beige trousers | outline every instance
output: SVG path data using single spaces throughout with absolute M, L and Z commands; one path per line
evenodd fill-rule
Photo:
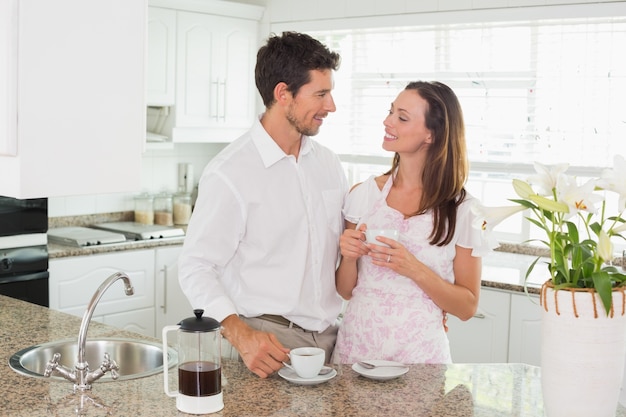
M 322 332 L 310 331 L 294 328 L 257 318 L 252 318 L 240 317 L 244 322 L 254 329 L 274 334 L 284 347 L 291 349 L 299 347 L 314 346 L 324 349 L 326 353 L 326 363 L 331 363 L 331 357 L 334 349 L 338 328 L 336 325 L 331 326 Z M 240 356 L 234 347 L 225 339 L 223 339 L 222 348 L 222 356 L 226 358 L 241 360 Z

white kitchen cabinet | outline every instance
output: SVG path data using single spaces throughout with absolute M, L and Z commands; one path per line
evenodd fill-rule
M 82 317 L 95 291 L 108 277 L 117 272 L 124 272 L 129 276 L 135 293 L 131 296 L 125 296 L 122 280 L 117 280 L 103 295 L 95 309 L 93 319 L 102 322 L 149 336 L 155 336 L 154 285 L 155 252 L 151 249 L 94 255 L 51 259 L 49 263 L 49 273 L 50 308 Z
M 254 81 L 254 69 L 258 44 L 258 21 L 248 19 L 184 11 L 177 12 L 176 92 L 175 125 L 172 135 L 174 142 L 229 142 L 236 138 L 250 127 L 254 121 L 256 89 Z
M 449 315 L 448 322 L 448 335 L 453 363 L 506 363 L 508 355 L 509 313 L 510 295 L 504 292 L 482 288 L 480 298 L 479 306 L 474 317 L 464 322 L 454 316 Z
M 540 366 L 541 336 L 541 308 L 538 295 L 515 294 L 511 294 L 511 311 L 509 335 L 509 351 L 508 362 L 517 362 Z
M 448 336 L 450 344 L 453 362 L 460 363 L 523 363 L 540 366 L 541 309 L 537 295 L 488 289 L 483 286 L 478 310 L 474 318 L 464 322 L 451 315 L 448 321 L 449 329 Z
M 151 106 L 173 106 L 175 102 L 176 28 L 176 10 L 154 7 L 149 7 L 148 16 L 147 66 L 146 77 L 146 105 Z
M 182 320 L 189 317 L 193 317 L 193 309 L 180 287 L 178 279 L 178 258 L 182 250 L 181 246 L 176 247 L 156 248 L 156 267 L 155 287 L 156 301 L 155 305 L 156 321 L 156 329 L 158 335 L 164 326 L 176 324 Z
M 140 187 L 141 160 L 145 135 L 145 55 L 147 0 L 5 0 L 0 5 L 0 123 L 0 195 L 25 198 L 137 191 Z

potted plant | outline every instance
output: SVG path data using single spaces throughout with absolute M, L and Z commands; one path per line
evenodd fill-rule
M 535 163 L 537 173 L 526 181 L 513 179 L 513 188 L 519 198 L 510 200 L 515 205 L 503 207 L 487 207 L 477 204 L 473 209 L 476 219 L 475 226 L 488 233 L 501 221 L 517 212 L 527 210 L 529 214 L 526 219 L 544 232 L 545 239 L 538 239 L 548 249 L 549 257 L 546 263 L 548 279 L 541 289 L 542 327 L 541 367 L 544 405 L 547 416 L 614 416 L 622 383 L 626 345 L 626 276 L 621 268 L 613 266 L 613 238 L 623 238 L 621 233 L 626 230 L 626 222 L 623 217 L 626 206 L 626 162 L 622 156 L 615 156 L 613 168 L 604 170 L 601 176 L 579 184 L 576 177 L 566 174 L 568 164 L 549 166 Z M 610 191 L 618 194 L 618 206 L 613 214 L 609 214 L 606 197 Z M 526 278 L 540 261 L 539 257 L 529 267 Z

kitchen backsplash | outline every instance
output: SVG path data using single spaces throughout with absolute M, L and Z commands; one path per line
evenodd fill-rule
M 134 209 L 134 196 L 143 192 L 154 194 L 164 191 L 176 192 L 178 184 L 178 163 L 191 163 L 196 184 L 204 168 L 213 157 L 223 148 L 226 144 L 175 144 L 172 149 L 146 149 L 142 161 L 141 190 L 131 194 L 123 193 L 101 194 L 49 198 L 48 207 L 48 214 L 50 218 L 58 217 L 88 215 L 103 213 L 128 212 Z M 117 167 L 112 160 L 111 169 L 123 169 L 123 167 Z

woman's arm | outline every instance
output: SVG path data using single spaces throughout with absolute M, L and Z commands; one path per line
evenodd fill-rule
M 370 251 L 363 241 L 364 235 L 365 225 L 361 225 L 356 231 L 356 224 L 346 221 L 344 231 L 340 238 L 340 244 L 341 258 L 339 266 L 336 271 L 336 285 L 337 291 L 345 300 L 349 300 L 352 295 L 352 291 L 356 285 L 358 272 L 357 265 L 357 261 L 359 257 L 366 254 Z

